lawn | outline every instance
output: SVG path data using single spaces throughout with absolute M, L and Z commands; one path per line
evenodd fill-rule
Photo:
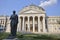
M 0 33 L 0 40 L 1 40 L 8 37 L 9 33 Z
M 55 34 L 57 35 L 51 34 L 47 35 L 49 34 L 23 34 L 17 33 L 17 36 L 16 37 L 21 40 L 60 40 L 60 34 Z M 9 33 L 0 33 L 0 40 L 1 40 L 8 37 Z

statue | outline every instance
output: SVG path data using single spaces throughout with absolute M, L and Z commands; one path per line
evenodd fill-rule
M 17 12 L 15 11 L 13 11 L 13 13 L 10 18 L 11 22 L 10 23 L 11 31 L 11 35 L 9 35 L 13 37 L 11 38 L 15 38 L 16 37 L 17 27 L 18 21 L 18 17 L 15 13 Z

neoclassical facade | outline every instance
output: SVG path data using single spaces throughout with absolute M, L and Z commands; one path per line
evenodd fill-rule
M 19 21 L 17 29 L 17 32 L 21 32 L 30 33 L 60 33 L 60 16 L 46 16 L 46 14 L 45 10 L 41 7 L 34 5 L 30 5 L 25 7 L 20 11 L 19 10 L 18 18 L 19 16 Z M 8 16 L 7 18 L 8 20 L 7 21 L 6 32 L 10 32 L 10 21 Z

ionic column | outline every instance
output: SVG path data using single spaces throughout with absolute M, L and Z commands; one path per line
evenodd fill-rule
M 33 32 L 35 32 L 35 22 L 34 24 L 35 21 L 33 16 Z
M 21 30 L 21 18 L 19 17 L 18 29 L 18 32 L 22 31 Z
M 23 20 L 22 31 L 24 31 L 24 24 L 25 26 L 24 22 L 25 20 L 23 16 Z
M 40 18 L 38 16 L 38 32 L 40 32 Z
M 45 23 L 45 17 L 43 17 L 43 32 L 46 32 Z
M 20 20 L 18 21 L 20 21 L 19 26 L 20 24 L 20 31 L 22 31 L 22 18 L 20 16 Z
M 28 30 L 30 33 L 30 27 L 29 16 L 28 19 Z

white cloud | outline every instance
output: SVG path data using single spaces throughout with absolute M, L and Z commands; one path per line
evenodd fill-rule
M 42 0 L 39 6 L 44 7 L 52 5 L 57 3 L 57 0 L 50 0 L 46 1 L 43 2 Z

